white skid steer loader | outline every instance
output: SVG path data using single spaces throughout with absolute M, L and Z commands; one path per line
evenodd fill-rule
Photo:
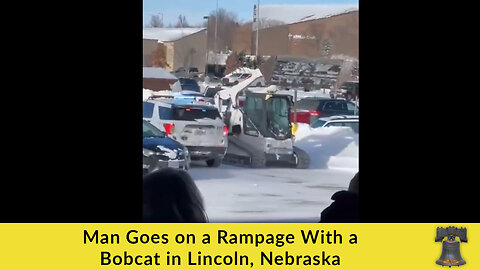
M 293 145 L 291 110 L 293 102 L 290 95 L 276 93 L 276 86 L 263 87 L 254 83 L 264 78 L 260 70 L 256 69 L 249 78 L 233 86 L 220 91 L 215 96 L 216 104 L 223 115 L 224 121 L 229 130 L 228 147 L 224 160 L 225 163 L 256 168 L 260 168 L 271 165 L 276 166 L 300 168 L 308 168 L 310 159 L 305 152 Z

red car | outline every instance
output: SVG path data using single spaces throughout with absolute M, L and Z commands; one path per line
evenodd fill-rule
M 355 104 L 346 100 L 326 98 L 309 97 L 297 101 L 297 122 L 301 123 L 305 123 L 309 124 L 321 117 L 326 117 L 338 115 L 359 115 L 359 108 L 355 109 Z M 294 114 L 292 110 L 291 115 L 291 119 L 293 123 L 294 118 Z

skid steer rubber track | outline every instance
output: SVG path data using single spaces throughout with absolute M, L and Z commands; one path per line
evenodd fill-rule
M 293 146 L 293 150 L 297 160 L 296 168 L 301 169 L 306 169 L 309 167 L 310 163 L 310 158 L 308 154 L 300 148 Z
M 228 164 L 245 167 L 256 168 L 264 168 L 266 165 L 266 161 L 265 154 L 261 151 L 259 151 L 246 144 L 233 136 L 229 136 L 229 145 L 225 156 L 222 163 Z

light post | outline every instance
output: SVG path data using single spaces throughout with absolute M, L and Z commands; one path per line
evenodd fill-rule
M 257 18 L 257 23 L 256 40 L 256 53 L 257 61 L 258 63 L 259 47 L 259 37 L 260 19 L 260 0 L 258 0 L 257 5 L 257 10 L 256 14 Z
M 215 73 L 217 73 L 217 37 L 218 13 L 218 0 L 216 2 L 216 8 L 215 23 L 215 27 L 214 50 L 215 56 L 214 60 L 215 68 Z
M 209 16 L 205 16 L 202 18 L 207 20 L 206 35 L 206 49 L 205 62 L 206 60 L 205 65 L 205 76 L 207 75 L 208 71 L 208 29 L 210 24 L 209 23 Z

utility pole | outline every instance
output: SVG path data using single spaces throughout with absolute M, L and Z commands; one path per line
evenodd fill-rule
M 256 40 L 256 51 L 257 61 L 258 63 L 259 47 L 259 37 L 260 19 L 260 0 L 258 0 L 257 6 L 257 10 L 256 14 L 257 18 L 257 23 Z
M 215 66 L 215 73 L 217 73 L 217 34 L 218 16 L 218 0 L 216 2 L 216 7 L 215 24 L 215 35 L 214 40 L 215 38 L 214 48 L 215 58 L 214 62 Z
M 207 20 L 206 35 L 206 49 L 205 62 L 206 60 L 205 65 L 205 76 L 207 75 L 208 71 L 208 29 L 210 24 L 209 23 L 209 16 L 205 16 L 202 18 Z
M 217 27 L 218 23 L 218 0 L 216 2 L 216 7 L 215 24 L 215 32 L 214 37 L 215 41 L 214 46 L 214 52 L 217 53 L 217 31 L 218 25 Z
M 297 90 L 297 89 L 295 86 L 294 91 L 294 124 L 297 125 L 297 93 L 298 95 Z

